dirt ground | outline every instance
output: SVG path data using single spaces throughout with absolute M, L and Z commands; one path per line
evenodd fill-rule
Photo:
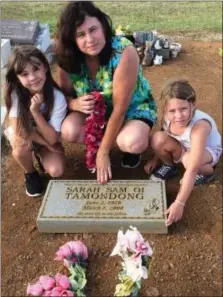
M 23 173 L 11 156 L 11 150 L 3 140 L 2 147 L 2 296 L 25 296 L 28 282 L 33 283 L 41 274 L 55 275 L 58 271 L 63 272 L 62 264 L 53 260 L 56 252 L 59 247 L 68 241 L 80 239 L 85 243 L 89 250 L 89 263 L 87 271 L 87 296 L 113 296 L 121 261 L 119 257 L 108 257 L 116 242 L 116 234 L 39 234 L 36 225 L 36 219 L 41 203 L 41 199 L 31 199 L 25 195 L 23 177 Z M 184 217 L 180 222 L 169 227 L 168 235 L 156 235 L 148 234 L 144 235 L 154 249 L 154 259 L 152 267 L 152 272 L 148 280 L 144 280 L 140 295 L 145 296 L 222 296 L 222 158 L 216 167 L 216 179 L 212 184 L 196 187 L 193 191 L 185 209 Z M 183 40 L 182 45 L 182 51 L 177 59 L 167 61 L 161 66 L 144 67 L 144 71 L 151 84 L 156 99 L 163 84 L 168 78 L 185 78 L 189 80 L 197 92 L 198 107 L 212 116 L 216 121 L 222 134 L 222 59 L 219 55 L 219 50 L 222 46 L 221 42 L 213 42 L 191 41 Z M 84 146 L 78 145 L 66 145 L 67 169 L 63 179 L 94 179 L 95 177 L 86 170 L 84 164 Z M 114 150 L 111 155 L 114 179 L 147 179 L 148 177 L 143 170 L 143 165 L 151 155 L 150 151 L 143 154 L 143 161 L 138 168 L 131 170 L 121 168 L 120 163 L 121 154 L 118 150 Z M 184 172 L 181 167 L 181 174 L 167 183 L 166 191 L 169 205 L 174 198 L 179 188 L 179 180 Z

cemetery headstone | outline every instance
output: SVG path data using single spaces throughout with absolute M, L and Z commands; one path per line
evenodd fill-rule
M 158 233 L 167 234 L 167 229 L 165 222 L 164 210 L 166 209 L 166 201 L 165 182 L 161 181 L 139 180 L 114 180 L 105 185 L 99 185 L 97 181 L 87 180 L 51 180 L 48 185 L 37 219 L 38 228 L 40 232 L 55 233 L 89 233 L 93 232 L 98 233 L 116 233 L 121 228 L 127 228 L 131 225 L 135 226 L 143 233 Z
M 8 39 L 1 39 L 1 68 L 3 68 L 7 65 L 9 56 L 10 56 L 11 52 L 11 47 L 10 40 Z
M 34 44 L 35 42 L 36 35 L 38 30 L 39 22 L 37 21 L 32 21 L 28 20 L 24 21 L 20 21 L 11 19 L 5 19 L 1 20 L 1 38 L 8 39 L 10 39 L 12 45 L 19 44 Z
M 44 52 L 48 49 L 51 44 L 50 34 L 49 25 L 47 24 L 39 24 L 39 29 L 36 35 L 35 46 L 43 52 Z

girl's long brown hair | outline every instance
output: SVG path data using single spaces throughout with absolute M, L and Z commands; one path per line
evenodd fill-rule
M 46 79 L 45 83 L 43 87 L 43 94 L 44 102 L 46 107 L 43 114 L 44 118 L 48 121 L 50 117 L 53 108 L 54 102 L 54 87 L 60 90 L 59 86 L 57 84 L 52 77 L 49 64 L 46 58 L 42 52 L 38 49 L 33 46 L 29 45 L 23 45 L 15 48 L 12 54 L 9 59 L 8 65 L 8 69 L 6 75 L 6 83 L 4 92 L 4 96 L 7 112 L 6 119 L 8 119 L 9 112 L 11 108 L 12 104 L 12 92 L 15 92 L 18 97 L 18 117 L 17 134 L 22 127 L 29 135 L 32 129 L 32 125 L 28 116 L 29 112 L 30 100 L 32 96 L 28 89 L 25 88 L 20 82 L 17 75 L 22 73 L 26 66 L 28 62 L 37 67 L 42 63 L 47 71 L 46 72 Z
M 176 98 L 181 100 L 185 100 L 193 104 L 195 104 L 196 100 L 196 95 L 195 91 L 188 81 L 183 79 L 178 79 L 174 80 L 168 81 L 166 85 L 162 88 L 160 99 L 162 103 L 162 110 L 161 123 L 163 127 L 164 122 L 164 118 L 168 101 L 173 98 Z

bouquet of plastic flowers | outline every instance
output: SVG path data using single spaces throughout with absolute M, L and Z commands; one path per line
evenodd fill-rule
M 139 231 L 134 227 L 130 226 L 130 230 L 129 228 L 124 235 L 122 230 L 118 230 L 117 240 L 116 244 L 110 256 L 119 255 L 122 259 L 122 270 L 118 276 L 120 283 L 116 285 L 115 293 L 114 296 L 137 296 L 141 286 L 142 279 L 147 279 L 149 274 L 149 268 L 151 261 L 152 254 L 152 250 L 148 242 L 145 241 Z
M 54 276 L 45 276 L 47 275 L 40 276 L 39 280 L 33 285 L 28 284 L 27 291 L 27 295 L 38 296 L 80 296 L 85 297 L 84 290 L 87 282 L 86 277 L 86 268 L 88 256 L 88 251 L 86 246 L 80 241 L 71 241 L 60 247 L 56 254 L 55 260 L 63 261 L 64 266 L 67 268 L 70 275 L 69 277 L 65 275 L 58 273 Z

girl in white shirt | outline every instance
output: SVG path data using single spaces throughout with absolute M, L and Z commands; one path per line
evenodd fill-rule
M 184 206 L 192 190 L 194 185 L 200 185 L 211 181 L 214 177 L 214 168 L 221 155 L 222 151 L 221 137 L 219 133 L 215 122 L 208 114 L 196 109 L 195 103 L 196 99 L 196 95 L 194 90 L 186 80 L 177 80 L 168 83 L 164 88 L 161 94 L 161 98 L 164 102 L 163 117 L 163 131 L 159 131 L 154 134 L 151 139 L 151 146 L 155 152 L 155 157 L 145 165 L 145 171 L 149 173 L 153 172 L 151 179 L 154 180 L 160 179 L 165 180 L 176 175 L 177 171 L 176 163 L 181 162 L 186 169 L 182 180 L 180 189 L 175 200 L 166 211 L 168 215 L 166 224 L 167 226 L 181 219 L 183 214 Z M 158 164 L 159 159 L 163 162 L 163 165 L 154 171 L 153 171 Z
M 44 169 L 53 177 L 58 177 L 62 175 L 64 171 L 65 158 L 59 139 L 62 122 L 66 115 L 67 105 L 64 95 L 60 92 L 59 88 L 52 78 L 48 61 L 42 52 L 33 46 L 27 45 L 16 47 L 9 60 L 6 76 L 5 101 L 7 109 L 7 119 L 9 123 L 8 128 L 4 131 L 12 147 L 12 154 L 14 158 L 25 171 L 25 177 L 26 191 L 27 195 L 34 197 L 40 196 L 44 190 L 40 176 L 34 167 L 32 153 L 34 148 L 38 147 L 39 153 Z

